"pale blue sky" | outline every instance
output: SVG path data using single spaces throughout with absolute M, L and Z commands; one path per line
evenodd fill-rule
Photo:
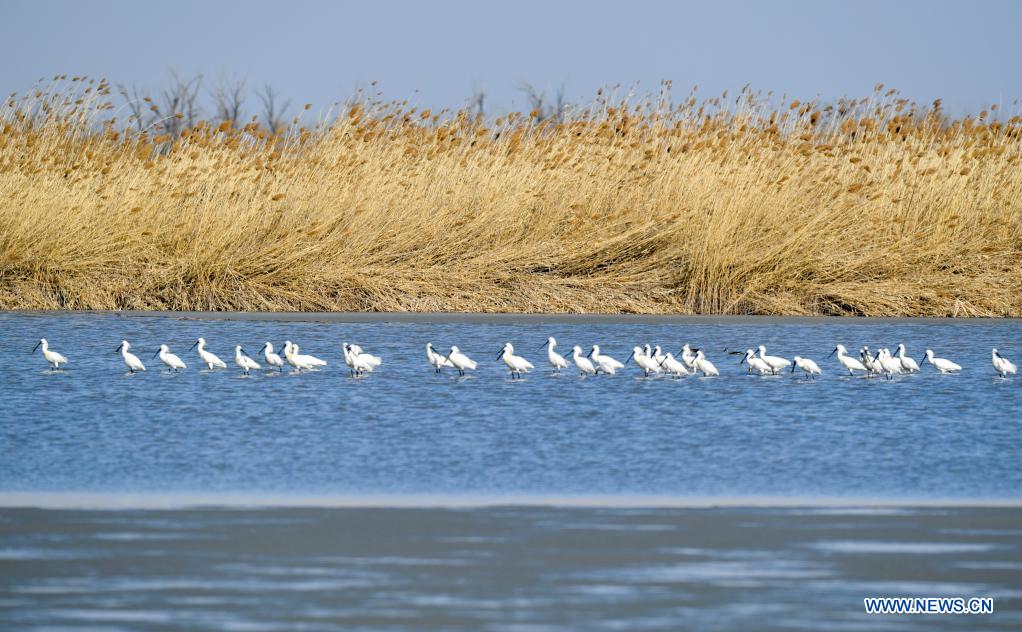
M 672 79 L 680 96 L 697 83 L 704 97 L 748 84 L 801 98 L 867 95 L 877 81 L 901 89 L 905 96 L 928 102 L 939 96 L 955 112 L 1001 101 L 1007 109 L 1022 92 L 1018 29 L 1022 21 L 1022 2 L 992 0 L 963 2 L 920 1 L 630 2 L 515 1 L 511 2 L 398 1 L 382 2 L 250 1 L 246 2 L 110 0 L 4 0 L 0 25 L 0 88 L 4 94 L 27 89 L 40 77 L 62 73 L 109 77 L 112 82 L 160 86 L 171 66 L 186 74 L 202 72 L 209 80 L 223 75 L 245 79 L 251 87 L 267 82 L 296 103 L 313 102 L 318 110 L 351 94 L 355 87 L 378 79 L 386 97 L 407 98 L 432 107 L 459 105 L 478 87 L 486 90 L 491 108 L 523 107 L 524 100 L 516 88 L 524 79 L 551 93 L 563 81 L 571 98 L 590 98 L 601 85 L 640 83 L 640 91 L 655 91 L 660 79 Z

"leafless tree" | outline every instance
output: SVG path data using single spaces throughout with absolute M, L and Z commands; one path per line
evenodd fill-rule
M 211 94 L 215 108 L 216 123 L 230 122 L 233 127 L 243 118 L 243 107 L 246 99 L 245 82 L 240 80 L 231 80 L 224 78 L 212 87 Z
M 283 128 L 287 110 L 290 106 L 291 101 L 287 100 L 282 103 L 279 102 L 279 97 L 271 85 L 267 84 L 257 93 L 263 107 L 263 112 L 262 116 L 264 126 L 272 132 L 277 132 Z
M 528 82 L 521 82 L 518 89 L 525 94 L 530 103 L 532 109 L 536 114 L 537 123 L 549 119 L 559 123 L 563 120 L 566 109 L 565 82 L 561 84 L 552 103 L 547 101 L 546 92 L 540 92 Z
M 122 84 L 118 85 L 118 91 L 131 112 L 129 119 L 139 132 L 150 132 L 169 135 L 173 138 L 177 138 L 185 128 L 194 126 L 201 115 L 201 106 L 197 103 L 203 75 L 198 75 L 188 80 L 183 79 L 175 70 L 170 72 L 170 86 L 162 91 L 159 102 L 153 98 L 148 90 L 133 84 L 130 89 Z
M 476 88 L 473 93 L 467 104 L 469 109 L 475 118 L 480 119 L 485 118 L 485 102 L 486 94 L 484 90 L 480 88 Z

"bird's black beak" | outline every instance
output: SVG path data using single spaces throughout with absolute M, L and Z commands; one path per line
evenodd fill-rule
M 38 343 L 37 343 L 30 354 L 35 352 L 40 346 L 41 345 L 41 341 Z
M 114 351 L 114 353 L 116 353 L 120 351 L 123 345 L 124 344 L 120 344 Z
M 827 356 L 828 358 L 832 356 L 837 352 L 837 348 L 835 346 L 835 349 Z
M 585 356 L 590 359 L 593 352 L 592 348 L 589 353 Z
M 878 360 L 880 354 L 879 350 L 874 358 L 873 356 L 873 360 L 876 361 Z
M 540 348 L 540 350 L 541 350 L 546 347 L 549 343 L 549 340 L 548 340 L 542 344 Z
M 196 341 L 189 349 L 189 351 L 193 349 L 198 345 L 198 341 Z
M 793 362 L 790 372 L 793 373 L 795 369 L 795 365 Z
M 739 363 L 740 365 L 746 362 L 746 360 L 748 356 L 746 354 L 740 361 Z
M 624 364 L 628 364 L 629 361 L 633 358 L 635 354 L 634 349 L 633 351 L 626 360 Z
M 496 357 L 496 360 L 499 360 L 503 354 L 504 352 L 504 348 L 501 348 Z
M 154 359 L 159 355 L 160 351 L 161 350 L 157 350 L 155 354 L 151 357 Z

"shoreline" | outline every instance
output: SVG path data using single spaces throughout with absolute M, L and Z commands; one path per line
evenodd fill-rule
M 1022 323 L 1022 318 L 1010 317 L 991 318 L 979 317 L 920 317 L 810 316 L 734 315 L 617 314 L 607 313 L 507 313 L 451 312 L 237 312 L 80 310 L 4 310 L 2 314 L 35 316 L 72 315 L 89 315 L 134 318 L 173 318 L 182 320 L 256 321 L 393 324 L 627 324 L 642 325 L 755 324 L 835 324 L 840 323 L 863 324 L 967 324 Z
M 519 507 L 617 509 L 729 509 L 736 508 L 777 509 L 838 509 L 859 510 L 967 508 L 1022 509 L 1022 498 L 965 498 L 804 496 L 692 496 L 601 494 L 356 494 L 292 495 L 277 493 L 260 494 L 256 493 L 117 492 L 0 492 L 0 509 L 87 510 L 252 509 L 308 508 L 327 509 L 479 509 L 501 507 Z

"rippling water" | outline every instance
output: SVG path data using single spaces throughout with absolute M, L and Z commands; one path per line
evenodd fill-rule
M 668 324 L 602 323 L 364 323 L 193 319 L 83 314 L 0 314 L 0 346 L 7 362 L 0 387 L 0 486 L 1 491 L 92 491 L 269 492 L 315 494 L 637 494 L 687 496 L 1018 498 L 1022 487 L 1022 378 L 999 379 L 990 367 L 990 347 L 1022 361 L 1022 324 L 1016 321 L 912 321 L 694 320 Z M 684 341 L 707 350 L 722 372 L 721 378 L 643 379 L 631 365 L 620 375 L 582 379 L 571 372 L 550 376 L 538 347 L 552 334 L 565 346 L 597 344 L 623 362 L 633 345 L 648 342 L 676 350 Z M 850 348 L 905 345 L 919 361 L 926 346 L 965 366 L 960 375 L 941 375 L 925 365 L 922 373 L 892 381 L 844 377 L 828 354 L 839 341 Z M 244 379 L 229 361 L 236 343 L 255 353 L 266 339 L 279 344 L 288 337 L 331 363 L 325 370 L 299 375 L 262 372 Z M 779 355 L 815 357 L 826 373 L 809 383 L 791 375 L 750 377 L 724 349 L 760 345 Z M 427 340 L 442 348 L 455 343 L 480 362 L 480 370 L 465 378 L 434 375 L 423 354 Z M 385 358 L 382 368 L 365 379 L 349 379 L 338 347 L 345 339 Z M 541 369 L 522 380 L 510 380 L 495 355 L 506 339 Z M 203 372 L 188 347 L 200 335 L 232 366 L 227 371 Z M 40 336 L 72 360 L 67 370 L 49 374 L 39 353 L 28 355 Z M 122 338 L 131 341 L 151 371 L 129 376 L 114 349 Z M 164 342 L 190 364 L 183 373 L 168 375 L 151 355 Z
M 0 383 L 0 628 L 7 629 L 442 630 L 675 629 L 1018 629 L 1022 624 L 1022 509 L 1022 380 L 996 378 L 990 365 L 990 346 L 1022 360 L 1022 325 L 1017 322 L 684 319 L 659 323 L 507 319 L 503 322 L 304 322 L 285 317 L 232 320 L 84 314 L 0 314 L 0 347 L 7 362 Z M 623 361 L 632 345 L 650 342 L 674 350 L 685 342 L 704 348 L 723 373 L 720 378 L 643 379 L 632 366 L 618 376 L 549 375 L 538 347 L 549 334 L 566 346 L 598 344 Z M 188 347 L 200 335 L 228 362 L 236 343 L 255 353 L 264 341 L 290 338 L 331 363 L 325 370 L 301 375 L 200 370 Z M 891 381 L 846 377 L 828 354 L 839 341 L 850 348 L 906 345 L 919 360 L 927 346 L 965 366 L 961 375 L 923 373 Z M 981 617 L 869 617 L 862 612 L 864 596 L 993 596 L 996 613 Z M 779 355 L 814 357 L 826 371 L 819 380 L 748 376 L 723 349 L 760 345 Z M 427 340 L 442 348 L 456 343 L 482 365 L 476 374 L 435 376 L 423 357 Z M 365 379 L 349 379 L 338 347 L 346 339 L 384 357 L 383 367 Z M 507 339 L 542 369 L 521 380 L 510 380 L 494 356 Z M 72 359 L 68 369 L 51 374 L 30 350 L 41 336 Z M 151 371 L 129 376 L 113 350 L 122 338 L 131 341 Z M 164 342 L 190 364 L 181 374 L 166 374 L 151 355 Z

